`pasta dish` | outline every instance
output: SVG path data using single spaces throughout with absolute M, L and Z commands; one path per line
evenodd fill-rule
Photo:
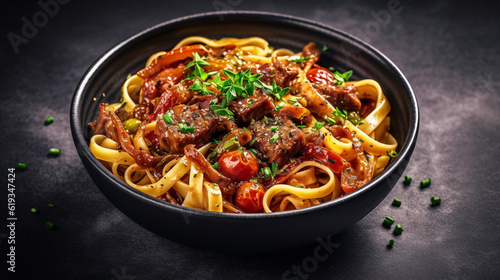
M 340 71 L 332 67 L 318 64 L 322 52 L 334 52 L 325 45 L 320 49 L 312 42 L 306 45 L 299 52 L 270 46 L 266 40 L 260 37 L 211 39 L 194 35 L 181 41 L 171 50 L 152 54 L 137 74 L 128 76 L 121 89 L 121 101 L 112 104 L 100 103 L 98 118 L 89 125 L 92 134 L 89 147 L 95 157 L 118 178 L 130 186 L 148 195 L 178 205 L 208 211 L 238 213 L 278 212 L 315 206 L 342 196 L 361 188 L 384 170 L 396 153 L 398 143 L 390 133 L 390 105 L 378 83 L 370 79 L 350 81 L 352 71 Z

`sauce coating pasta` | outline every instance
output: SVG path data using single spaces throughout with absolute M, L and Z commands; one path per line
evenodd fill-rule
M 345 195 L 362 187 L 383 171 L 396 154 L 397 142 L 390 133 L 390 105 L 378 83 L 373 80 L 348 81 L 353 71 L 341 72 L 318 65 L 321 53 L 314 43 L 309 43 L 298 53 L 285 49 L 273 49 L 265 39 L 259 37 L 211 39 L 194 35 L 184 39 L 171 50 L 153 54 L 136 74 L 128 77 L 122 87 L 122 97 L 119 103 L 101 104 L 98 119 L 89 124 L 92 134 L 89 147 L 94 156 L 117 177 L 139 191 L 170 203 L 207 211 L 239 213 L 276 212 L 311 207 Z

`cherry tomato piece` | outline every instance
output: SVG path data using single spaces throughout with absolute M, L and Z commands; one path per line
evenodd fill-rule
M 320 83 L 329 86 L 334 84 L 335 79 L 333 73 L 327 69 L 323 67 L 314 67 L 316 68 L 312 68 L 306 73 L 306 77 L 310 82 L 315 83 Z
M 257 162 L 255 158 L 249 151 L 245 150 L 236 150 L 232 151 L 229 151 L 222 154 L 218 162 L 220 167 L 218 168 L 219 172 L 228 177 L 235 180 L 242 181 L 247 181 L 253 178 L 258 171 L 258 166 Z
M 313 159 L 319 161 L 327 166 L 335 173 L 341 172 L 344 168 L 344 163 L 342 157 L 336 154 L 329 150 L 318 145 L 308 145 L 303 152 L 305 158 L 309 159 Z
M 265 190 L 263 186 L 258 183 L 254 182 L 247 182 L 238 188 L 236 195 L 235 201 L 237 206 L 242 210 L 247 213 L 255 213 L 261 211 L 263 208 L 263 198 L 265 194 Z
M 144 79 L 150 77 L 173 63 L 179 61 L 189 58 L 193 58 L 193 52 L 203 55 L 208 52 L 203 45 L 197 44 L 195 45 L 183 46 L 179 48 L 170 51 L 165 54 L 158 57 L 147 67 L 137 72 L 138 76 Z

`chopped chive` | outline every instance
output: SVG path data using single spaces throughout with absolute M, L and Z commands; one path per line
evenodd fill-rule
M 383 222 L 383 225 L 388 228 L 390 228 L 395 221 L 395 220 L 387 216 L 386 216 Z
M 27 166 L 25 163 L 18 163 L 17 165 L 17 169 L 22 170 L 26 170 Z
M 49 154 L 53 156 L 59 156 L 61 153 L 60 149 L 56 148 L 52 148 L 49 150 Z
M 399 154 L 397 152 L 393 150 L 394 151 L 387 151 L 387 155 L 390 157 L 394 157 L 393 158 L 397 156 Z
M 44 123 L 45 125 L 49 125 L 53 123 L 54 122 L 54 118 L 53 117 L 49 117 L 45 119 Z
M 48 206 L 54 208 L 56 206 L 53 204 L 49 203 Z
M 249 151 L 255 156 L 257 156 L 257 153 L 255 149 L 250 149 Z
M 334 71 L 334 67 L 329 67 L 327 68 L 331 71 Z
M 276 131 L 278 127 L 276 126 L 271 126 L 271 130 L 272 132 L 276 132 Z
M 328 48 L 326 44 L 323 44 L 322 50 L 323 52 L 327 50 Z
M 220 167 L 218 162 L 216 162 L 216 163 L 211 166 L 215 169 L 218 169 Z
M 395 198 L 392 203 L 393 206 L 399 207 L 401 205 L 402 201 L 398 199 Z
M 194 128 L 193 126 L 189 126 L 183 123 L 179 123 L 179 128 L 180 132 L 189 132 L 193 133 L 195 129 Z
M 279 133 L 277 132 L 272 136 L 271 141 L 271 143 L 275 143 L 277 141 L 279 137 Z
M 327 117 L 327 122 L 334 124 L 336 124 L 336 122 L 333 118 L 329 117 Z
M 306 128 L 306 125 L 298 125 L 295 127 L 300 128 Z
M 270 177 L 272 173 L 271 174 L 271 169 L 269 167 L 266 167 L 262 168 L 262 173 L 263 173 L 265 177 Z
M 54 222 L 48 221 L 45 223 L 47 228 L 51 230 L 53 230 L 55 227 L 56 226 L 52 223 Z
M 275 105 L 275 109 L 278 113 L 281 109 L 282 108 L 286 105 L 284 102 L 283 102 L 281 102 L 281 103 L 276 106 Z
M 407 175 L 405 175 L 403 183 L 406 185 L 409 185 L 411 183 L 412 179 L 413 178 Z
M 163 118 L 166 123 L 168 124 L 172 124 L 173 122 L 172 120 L 169 112 L 168 112 L 164 114 L 163 113 Z
M 426 179 L 426 180 L 420 182 L 420 187 L 423 188 L 429 187 L 431 183 L 431 180 L 430 179 Z
M 256 142 L 258 139 L 259 138 L 255 138 L 251 140 L 253 141 L 250 142 L 250 146 L 253 146 Z
M 264 116 L 262 120 L 263 122 L 267 122 L 268 120 L 267 116 Z
M 394 246 L 395 241 L 393 240 L 395 239 L 391 239 L 390 238 L 389 243 L 388 245 L 391 247 Z
M 441 198 L 433 196 L 431 198 L 431 203 L 434 207 L 434 205 L 439 205 L 441 202 Z
M 394 233 L 396 234 L 400 234 L 404 231 L 401 225 L 399 224 L 397 224 L 394 229 Z
M 125 108 L 125 107 L 127 104 L 127 102 L 124 102 L 120 105 L 119 109 L 121 109 Z
M 31 213 L 35 214 L 39 213 L 38 212 L 37 208 L 31 208 L 30 212 L 31 210 Z
M 294 97 L 293 97 L 289 99 L 289 102 L 293 103 L 297 103 L 299 101 Z

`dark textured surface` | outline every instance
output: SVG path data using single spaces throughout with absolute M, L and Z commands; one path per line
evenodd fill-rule
M 324 1 L 306 6 L 304 1 L 221 1 L 112 2 L 72 1 L 61 7 L 57 14 L 15 53 L 6 36 L 9 32 L 21 33 L 23 15 L 29 19 L 42 8 L 34 1 L 3 8 L 3 18 L 0 60 L 2 64 L 1 134 L 0 141 L 4 149 L 0 164 L 4 180 L 0 193 L 1 223 L 6 224 L 7 168 L 15 166 L 19 161 L 28 163 L 28 170 L 16 173 L 16 274 L 5 274 L 10 277 L 30 274 L 30 279 L 131 279 L 181 279 L 279 279 L 295 266 L 310 265 L 299 275 L 288 274 L 289 279 L 374 278 L 493 278 L 499 275 L 500 248 L 499 163 L 498 127 L 500 123 L 499 102 L 500 22 L 496 14 L 500 6 L 478 1 L 461 4 L 454 1 L 401 1 L 402 11 L 378 29 L 371 11 L 387 10 L 388 1 Z M 74 89 L 83 73 L 99 55 L 120 41 L 152 25 L 184 15 L 215 10 L 213 3 L 234 3 L 237 10 L 259 10 L 283 13 L 318 21 L 360 37 L 387 55 L 406 75 L 415 90 L 421 108 L 421 125 L 417 147 L 406 171 L 414 180 L 410 186 L 397 185 L 380 206 L 353 227 L 333 237 L 331 241 L 341 245 L 313 268 L 316 245 L 280 254 L 252 256 L 226 255 L 201 251 L 174 243 L 153 234 L 132 222 L 107 201 L 90 179 L 77 156 L 69 131 L 69 106 Z M 396 237 L 380 224 L 387 214 L 404 226 L 404 233 Z M 1 277 L 6 271 L 7 229 L 4 224 L 0 228 Z M 60 158 L 47 157 L 49 147 L 62 148 Z M 432 185 L 423 191 L 418 187 L 418 181 L 432 177 Z M 439 207 L 430 207 L 431 195 L 441 196 L 443 201 Z M 404 202 L 399 209 L 389 206 L 395 196 Z M 43 126 L 43 119 L 52 115 L 56 121 L 50 126 Z M 46 220 L 52 220 L 58 229 L 50 231 L 44 225 Z M 397 241 L 393 249 L 385 246 L 392 237 Z M 31 206 L 40 209 L 36 216 L 28 212 Z M 47 207 L 48 203 L 56 204 L 55 208 Z

